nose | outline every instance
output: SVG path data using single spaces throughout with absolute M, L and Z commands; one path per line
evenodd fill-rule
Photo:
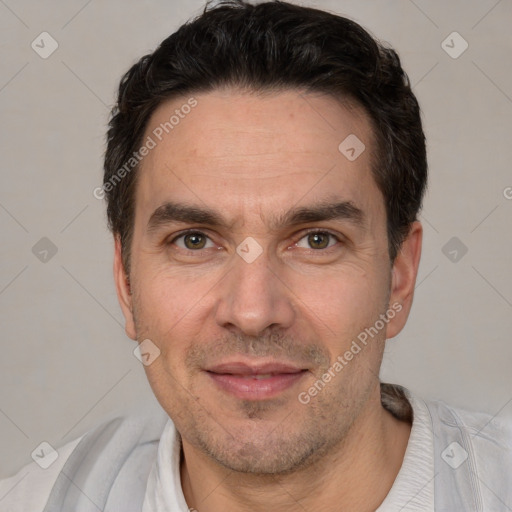
M 219 298 L 215 314 L 217 324 L 226 329 L 242 334 L 253 336 L 259 336 L 267 329 L 287 329 L 294 323 L 295 311 L 293 305 L 293 294 L 286 284 L 284 277 L 279 275 L 278 271 L 271 268 L 267 257 L 264 252 L 255 261 L 249 262 L 245 260 L 237 254 L 234 255 L 234 262 L 231 269 L 219 284 Z

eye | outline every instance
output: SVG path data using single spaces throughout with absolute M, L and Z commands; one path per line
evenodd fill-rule
M 188 250 L 197 250 L 214 247 L 213 242 L 204 233 L 198 232 L 189 232 L 181 235 L 173 239 L 171 243 L 172 243 L 183 249 Z
M 328 232 L 322 231 L 315 231 L 309 233 L 304 236 L 295 244 L 297 247 L 316 250 L 320 250 L 325 249 L 337 244 L 336 243 L 340 240 L 332 234 Z

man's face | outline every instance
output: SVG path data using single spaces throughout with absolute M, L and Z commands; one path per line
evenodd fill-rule
M 227 90 L 195 95 L 198 105 L 159 141 L 154 134 L 189 98 L 165 102 L 155 112 L 145 133 L 158 143 L 144 159 L 138 178 L 129 295 L 123 280 L 119 244 L 116 251 L 116 277 L 128 335 L 141 341 L 148 339 L 162 352 L 145 370 L 154 393 L 179 430 L 185 444 L 234 470 L 266 473 L 290 471 L 339 443 L 378 395 L 378 375 L 385 338 L 396 335 L 405 322 L 407 307 L 384 324 L 377 322 L 399 298 L 389 257 L 384 200 L 372 177 L 370 158 L 374 145 L 369 124 L 361 110 L 344 107 L 330 97 L 305 95 L 295 91 L 262 96 Z M 350 147 L 342 152 L 337 147 L 350 135 L 355 135 L 367 147 L 354 161 Z M 331 366 L 352 347 L 355 339 L 361 350 L 337 371 Z M 377 331 L 363 346 L 357 336 L 372 326 Z M 316 382 L 318 392 L 308 392 Z M 324 377 L 331 368 L 331 379 Z

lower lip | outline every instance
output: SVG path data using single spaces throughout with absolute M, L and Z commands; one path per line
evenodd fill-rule
M 271 398 L 288 389 L 300 380 L 307 371 L 302 371 L 294 373 L 277 374 L 267 378 L 261 379 L 247 378 L 229 374 L 219 374 L 211 372 L 206 372 L 220 388 L 241 399 L 256 400 L 262 400 Z

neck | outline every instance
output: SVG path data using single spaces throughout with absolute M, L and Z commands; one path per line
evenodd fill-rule
M 374 394 L 358 417 L 341 443 L 321 458 L 302 469 L 286 475 L 258 475 L 233 472 L 219 465 L 194 447 L 183 441 L 183 458 L 181 466 L 181 478 L 183 491 L 189 507 L 200 512 L 216 512 L 226 510 L 235 512 L 249 510 L 256 512 L 272 510 L 276 512 L 295 511 L 299 508 L 329 512 L 344 510 L 363 512 L 374 512 L 385 498 L 392 486 L 401 466 L 412 426 L 407 422 L 398 420 L 381 405 L 380 394 Z

